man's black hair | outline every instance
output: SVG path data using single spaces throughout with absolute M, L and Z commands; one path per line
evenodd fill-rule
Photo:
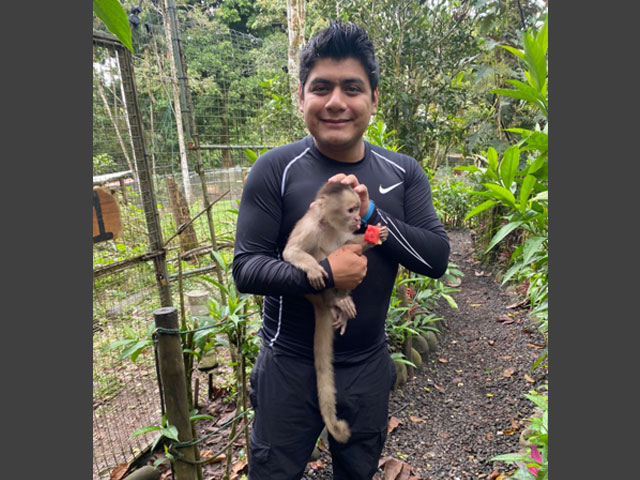
M 349 58 L 354 58 L 361 63 L 368 77 L 372 92 L 372 100 L 378 84 L 379 72 L 379 64 L 375 57 L 375 53 L 373 44 L 368 37 L 367 32 L 362 28 L 351 22 L 344 23 L 331 20 L 329 26 L 313 37 L 300 53 L 299 80 L 303 90 L 309 74 L 318 59 L 327 58 L 338 60 Z

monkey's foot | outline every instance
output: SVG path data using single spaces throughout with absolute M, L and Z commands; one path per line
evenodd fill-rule
M 335 306 L 345 315 L 347 319 L 355 318 L 357 313 L 355 305 L 351 296 L 349 295 L 337 299 Z

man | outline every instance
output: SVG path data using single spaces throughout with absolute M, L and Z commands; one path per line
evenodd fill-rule
M 363 253 L 360 246 L 345 245 L 320 262 L 329 275 L 327 286 L 350 289 L 359 314 L 349 321 L 344 336 L 336 335 L 334 346 L 338 417 L 347 420 L 353 435 L 345 445 L 329 438 L 334 479 L 372 479 L 386 438 L 389 393 L 395 381 L 395 369 L 390 357 L 385 329 L 385 319 L 399 263 L 413 271 L 436 278 L 443 276 L 448 264 L 449 240 L 433 208 L 428 178 L 415 159 L 371 145 L 362 139 L 378 101 L 378 68 L 373 46 L 364 30 L 356 25 L 334 23 L 314 37 L 301 52 L 299 102 L 310 136 L 261 155 L 252 168 L 244 188 L 237 225 L 233 273 L 238 291 L 264 295 L 261 350 L 251 375 L 251 401 L 256 413 L 251 435 L 249 475 L 251 480 L 300 479 L 323 425 L 318 406 L 312 346 L 314 327 L 313 309 L 303 295 L 314 292 L 304 272 L 281 260 L 281 253 L 295 222 L 304 215 L 320 186 L 329 181 L 338 181 L 351 185 L 360 197 L 362 222 L 387 225 L 390 234 L 386 242 Z

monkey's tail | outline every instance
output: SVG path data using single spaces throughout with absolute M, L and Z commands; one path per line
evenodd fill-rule
M 330 308 L 314 304 L 315 316 L 314 355 L 314 361 L 317 379 L 317 386 L 320 412 L 329 433 L 340 443 L 346 443 L 351 434 L 347 421 L 337 418 L 336 405 L 336 391 L 333 364 L 333 347 L 334 333 Z

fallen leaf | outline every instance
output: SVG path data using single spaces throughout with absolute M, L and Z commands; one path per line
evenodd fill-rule
M 215 425 L 224 425 L 234 418 L 235 418 L 236 414 L 235 409 L 227 414 L 219 418 L 217 422 L 215 422 Z
M 493 340 L 489 340 L 488 343 L 491 347 L 492 346 L 495 344 L 495 341 Z
M 523 305 L 527 302 L 527 300 L 526 298 L 522 300 L 520 300 L 506 307 L 508 309 L 513 309 L 519 307 Z
M 478 307 L 482 305 L 483 304 L 477 303 L 475 304 L 470 304 L 470 306 L 474 307 Z
M 440 358 L 442 357 L 438 358 L 438 361 L 441 363 L 448 363 L 448 360 L 444 358 Z
M 519 425 L 517 424 L 513 418 L 511 418 L 510 421 L 511 425 L 514 430 L 518 430 L 519 429 Z
M 539 344 L 529 343 L 526 345 L 532 348 L 541 349 L 545 348 L 545 345 Z
M 438 385 L 434 383 L 435 384 L 433 384 L 435 388 L 441 392 L 443 392 L 446 390 L 442 387 L 441 387 Z
M 412 422 L 417 423 L 427 423 L 426 420 L 422 419 L 423 418 L 413 416 L 409 416 L 409 418 Z
M 489 474 L 488 480 L 495 480 L 500 474 L 499 472 L 494 470 L 490 475 Z
M 403 466 L 406 464 L 403 461 L 392 458 L 384 464 L 384 475 L 383 480 L 400 480 L 400 476 L 403 471 Z
M 248 464 L 248 463 L 246 459 L 247 458 L 240 460 L 233 465 L 231 470 L 232 474 L 232 475 L 231 479 L 234 480 L 238 478 L 240 472 L 243 471 Z
M 474 270 L 474 272 L 475 276 L 479 277 L 483 276 L 486 276 L 486 274 L 483 270 L 479 272 Z
M 511 435 L 515 434 L 516 430 L 514 429 L 505 429 L 503 433 L 506 435 Z
M 402 424 L 402 421 L 397 418 L 393 416 L 391 416 L 389 420 L 388 429 L 387 433 L 389 434 L 390 433 L 394 430 L 401 424 Z
M 455 288 L 461 285 L 462 281 L 463 280 L 459 277 L 457 277 L 457 278 L 451 281 L 449 281 L 445 282 L 446 285 L 450 287 Z
M 503 377 L 510 377 L 515 373 L 515 369 L 513 368 L 508 368 L 503 371 Z
M 111 471 L 110 476 L 110 480 L 121 480 L 126 472 L 129 466 L 129 464 L 127 463 L 123 463 L 118 465 Z
M 535 381 L 532 377 L 527 374 L 525 374 L 524 377 L 527 381 L 531 383 L 535 383 Z
M 209 459 L 206 463 L 208 464 L 215 463 L 220 463 L 226 460 L 226 454 L 221 454 L 214 458 Z

